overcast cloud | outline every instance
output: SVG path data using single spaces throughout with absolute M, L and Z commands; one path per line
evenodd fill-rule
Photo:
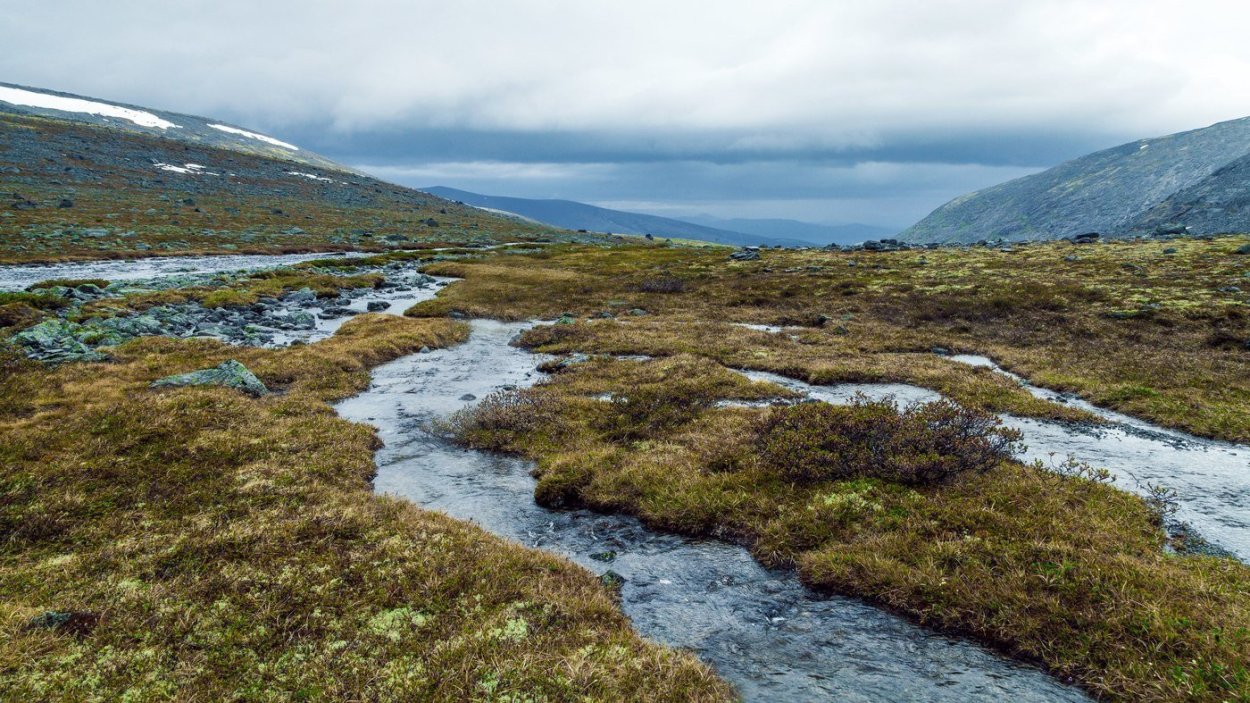
M 216 117 L 251 126 L 409 185 L 448 185 L 506 195 L 570 198 L 660 212 L 864 221 L 902 227 L 953 195 L 1048 166 L 1092 149 L 1250 115 L 1250 50 L 1243 34 L 1250 21 L 1250 2 L 926 0 L 717 2 L 560 0 L 420 2 L 286 0 L 234 1 L 44 0 L 38 3 L 0 0 L 0 80 Z

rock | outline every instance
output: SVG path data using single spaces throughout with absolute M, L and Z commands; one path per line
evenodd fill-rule
M 1095 243 L 1100 239 L 1101 235 L 1096 232 L 1089 232 L 1081 234 L 1075 235 L 1070 238 L 1073 244 L 1091 244 Z
M 340 305 L 333 305 L 323 309 L 318 316 L 322 319 L 336 319 L 342 317 L 350 316 L 358 314 L 359 312 L 348 307 Z
M 760 257 L 759 249 L 756 247 L 745 247 L 730 254 L 729 259 L 737 261 L 751 261 L 758 260 Z
M 1162 250 L 1162 253 L 1166 255 L 1172 255 L 1178 252 L 1177 248 L 1173 247 L 1169 247 Z M 1246 252 L 1250 254 L 1250 251 Z
M 1250 255 L 1250 244 L 1245 244 L 1240 247 L 1234 251 L 1234 254 L 1239 255 Z
M 952 356 L 952 351 L 946 347 L 938 346 L 934 346 L 931 350 L 932 353 L 937 355 L 944 356 Z
M 459 400 L 466 402 L 470 402 L 475 400 L 478 398 L 473 394 L 467 393 L 460 396 Z
M 387 301 L 371 301 L 366 305 L 368 312 L 377 312 L 389 309 L 393 305 Z
M 617 552 L 610 550 L 596 553 L 590 555 L 590 558 L 602 562 L 609 563 L 615 560 L 617 556 Z
M 431 353 L 432 350 L 427 346 L 422 346 L 419 351 L 420 354 L 427 354 Z
M 644 316 L 650 314 L 646 310 L 639 308 L 628 310 L 628 314 L 632 316 Z
M 298 227 L 292 227 L 283 231 L 283 234 L 288 235 L 302 235 L 306 233 L 304 230 Z
M 100 615 L 94 612 L 82 611 L 48 611 L 31 619 L 25 625 L 26 631 L 41 629 L 60 631 L 78 637 L 83 637 L 89 634 L 98 624 L 100 620 Z
M 150 386 L 154 388 L 167 387 L 200 386 L 211 385 L 236 389 L 257 397 L 268 394 L 269 390 L 254 374 L 238 361 L 229 360 L 214 368 L 166 377 L 155 381 Z
M 626 580 L 622 575 L 612 570 L 608 570 L 600 576 L 600 582 L 606 587 L 619 594 L 620 591 Z
M 1174 223 L 1160 225 L 1154 229 L 1154 234 L 1158 236 L 1185 235 L 1190 233 L 1190 227 Z
M 106 356 L 91 349 L 77 337 L 85 331 L 81 325 L 54 318 L 43 321 L 16 334 L 11 339 L 12 343 L 21 347 L 27 356 L 33 359 L 50 362 L 81 361 L 102 361 Z
M 576 322 L 576 318 L 572 314 L 568 313 L 563 313 L 554 324 L 561 325 L 571 325 Z
M 1229 286 L 1221 287 L 1218 292 L 1229 293 L 1239 293 L 1243 291 L 1240 287 L 1231 285 Z
M 63 209 L 70 208 L 74 208 L 74 200 L 67 198 L 62 198 L 59 202 L 57 207 Z
M 314 302 L 317 298 L 316 293 L 311 289 L 306 287 L 285 295 L 286 300 L 293 302 Z
M 583 353 L 575 353 L 543 364 L 540 369 L 546 372 L 555 373 L 565 370 L 572 366 L 590 361 L 590 356 Z

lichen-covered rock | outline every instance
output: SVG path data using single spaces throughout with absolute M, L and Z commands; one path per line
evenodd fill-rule
M 154 388 L 164 387 L 199 386 L 209 385 L 233 388 L 258 397 L 269 393 L 267 387 L 249 370 L 241 362 L 229 360 L 216 367 L 167 377 L 154 381 L 150 386 Z
M 75 361 L 97 361 L 106 359 L 106 356 L 91 349 L 78 338 L 84 331 L 83 326 L 56 318 L 46 320 L 18 333 L 12 337 L 12 342 L 23 350 L 28 357 L 42 361 L 54 362 Z

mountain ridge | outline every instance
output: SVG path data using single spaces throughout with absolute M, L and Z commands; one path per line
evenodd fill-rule
M 186 143 L 230 150 L 340 172 L 361 175 L 359 171 L 316 153 L 251 129 L 244 128 L 222 120 L 88 97 L 66 92 L 0 82 L 0 114 L 31 115 L 87 124 Z
M 771 246 L 804 247 L 816 246 L 813 242 L 798 239 L 770 237 L 715 228 L 679 219 L 609 209 L 570 200 L 556 199 L 534 199 L 487 195 L 443 186 L 431 186 L 417 189 L 436 196 L 485 209 L 504 212 L 549 225 L 568 229 L 621 234 L 653 235 L 660 238 L 669 237 L 690 239 L 737 246 Z
M 962 195 L 945 204 L 899 235 L 900 240 L 915 243 L 945 242 L 962 243 L 991 239 L 1020 240 L 1057 239 L 1092 231 L 1115 237 L 1188 226 L 1194 234 L 1211 234 L 1250 230 L 1250 210 L 1234 216 L 1219 215 L 1213 204 L 1205 204 L 1203 193 L 1181 194 L 1206 182 L 1205 192 L 1223 191 L 1226 200 L 1246 184 L 1246 171 L 1226 168 L 1250 155 L 1250 116 L 1160 137 L 1133 141 L 1073 159 L 1041 172 Z

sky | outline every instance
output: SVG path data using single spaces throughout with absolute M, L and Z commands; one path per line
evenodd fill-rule
M 1249 3 L 1226 0 L 768 0 L 628 0 L 439 0 L 249 0 L 0 0 L 0 80 L 209 117 L 252 127 L 395 182 L 413 186 L 444 185 L 496 195 L 563 198 L 671 216 L 780 217 L 827 223 L 859 222 L 901 229 L 956 195 L 1041 170 L 1089 151 L 1250 115 Z

